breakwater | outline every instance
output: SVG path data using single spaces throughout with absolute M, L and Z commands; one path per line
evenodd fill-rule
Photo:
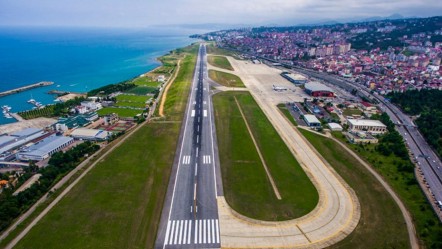
M 21 87 L 6 91 L 2 92 L 0 92 L 0 97 L 1 97 L 17 93 L 25 91 L 31 89 L 39 87 L 42 87 L 51 85 L 55 84 L 53 83 L 55 82 L 44 81 L 40 82 L 33 84 Z

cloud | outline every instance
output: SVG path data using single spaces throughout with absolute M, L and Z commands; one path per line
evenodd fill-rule
M 386 16 L 396 13 L 414 16 L 430 16 L 442 13 L 442 1 L 426 0 L 361 0 L 357 1 L 351 0 L 226 0 L 219 1 L 195 0 L 101 0 L 78 0 L 74 1 L 58 0 L 41 0 L 37 1 L 21 0 L 0 0 L 0 25 L 48 25 L 71 26 L 108 26 L 139 27 L 162 24 L 187 24 L 210 23 L 243 24 L 258 25 L 268 23 L 310 22 L 323 19 L 335 19 L 376 16 Z

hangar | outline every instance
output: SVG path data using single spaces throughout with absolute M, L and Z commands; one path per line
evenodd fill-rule
M 314 97 L 334 97 L 334 91 L 329 87 L 325 85 L 318 82 L 309 82 L 304 85 L 306 93 Z

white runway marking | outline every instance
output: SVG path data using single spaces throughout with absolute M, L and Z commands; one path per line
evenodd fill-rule
M 196 162 L 195 167 L 195 176 L 197 176 L 197 174 L 198 164 Z
M 184 156 L 182 162 L 184 164 L 190 164 L 190 161 L 191 157 L 189 156 Z
M 171 239 L 168 241 L 166 240 L 166 244 L 173 245 L 191 244 L 193 241 L 193 244 L 219 244 L 219 234 L 218 219 L 203 219 L 201 220 L 196 220 L 194 228 L 195 232 L 192 234 L 192 220 L 177 220 L 169 221 L 168 224 L 172 224 L 172 229 L 166 231 L 166 239 L 168 237 Z M 192 242 L 192 236 L 193 234 L 194 238 Z
M 210 164 L 211 162 L 211 156 L 210 155 L 206 155 L 204 156 L 203 157 L 203 164 Z

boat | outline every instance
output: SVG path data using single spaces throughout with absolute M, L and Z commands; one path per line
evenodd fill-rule
M 8 113 L 4 113 L 4 117 L 9 119 L 14 118 Z
M 11 107 L 7 105 L 3 105 L 2 107 L 3 111 L 3 113 L 8 113 L 11 109 Z

